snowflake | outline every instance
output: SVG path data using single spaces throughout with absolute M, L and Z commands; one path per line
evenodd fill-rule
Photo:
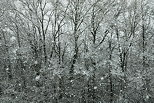
M 8 69 L 10 68 L 6 68 L 6 71 L 10 70 Z
M 40 75 L 36 76 L 35 80 L 38 81 L 40 79 Z
M 105 79 L 103 78 L 105 77 L 101 77 L 101 80 Z
M 10 39 L 10 41 L 14 42 L 16 39 L 16 37 L 12 36 Z
M 34 64 L 38 64 L 38 61 L 35 61 Z
M 97 89 L 97 86 L 95 86 L 94 89 Z
M 146 99 L 149 99 L 149 95 L 146 95 Z

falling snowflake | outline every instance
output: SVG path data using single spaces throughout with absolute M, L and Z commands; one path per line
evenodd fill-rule
M 95 86 L 94 89 L 97 89 L 97 86 Z
M 146 99 L 149 99 L 149 95 L 146 95 Z
M 14 42 L 16 39 L 16 37 L 12 36 L 10 39 L 11 42 Z
M 38 81 L 40 79 L 40 75 L 36 76 L 35 80 Z
M 101 80 L 104 80 L 104 77 L 101 77 Z
M 6 71 L 10 70 L 8 69 L 10 68 L 6 68 Z
M 38 64 L 38 61 L 35 61 L 34 64 Z

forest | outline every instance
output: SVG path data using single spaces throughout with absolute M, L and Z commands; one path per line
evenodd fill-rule
M 0 0 L 0 103 L 154 103 L 154 0 Z

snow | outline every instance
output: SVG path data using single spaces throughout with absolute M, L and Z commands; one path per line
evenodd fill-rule
M 149 95 L 146 95 L 146 99 L 149 99 Z
M 118 69 L 115 70 L 114 68 L 112 71 L 111 69 L 111 74 L 115 75 L 124 76 L 124 73 L 122 72 Z
M 85 70 L 82 71 L 84 75 L 89 76 L 89 72 Z
M 40 75 L 36 76 L 35 80 L 38 81 L 40 79 Z
M 6 68 L 6 71 L 10 70 L 8 69 L 10 68 Z
M 101 80 L 104 80 L 104 77 L 101 77 Z
M 16 39 L 16 37 L 12 36 L 10 39 L 11 42 L 14 42 Z
M 95 86 L 94 89 L 97 89 L 97 86 Z
M 12 50 L 12 51 L 15 55 L 18 49 L 16 48 Z
M 35 61 L 34 64 L 38 64 L 38 61 Z

